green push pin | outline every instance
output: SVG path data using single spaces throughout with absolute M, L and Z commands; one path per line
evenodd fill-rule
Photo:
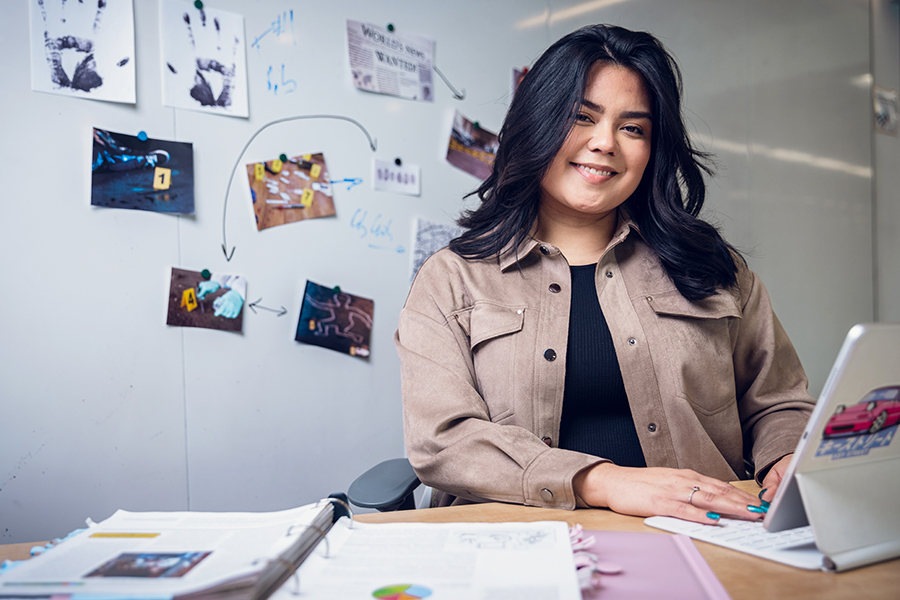
M 201 277 L 205 280 L 210 280 L 211 276 L 211 272 L 207 269 L 203 269 L 201 272 Z
M 282 153 L 283 154 L 280 154 L 279 158 L 283 163 L 288 161 L 288 158 L 286 154 Z
M 394 30 L 395 29 L 393 24 L 392 23 L 388 23 L 386 28 L 389 32 L 393 32 Z
M 201 10 L 203 9 L 203 2 L 200 0 L 195 0 L 195 1 L 193 4 L 196 9 Z
M 341 292 L 341 288 L 338 286 L 334 286 L 332 289 L 333 293 L 338 294 L 342 293 Z

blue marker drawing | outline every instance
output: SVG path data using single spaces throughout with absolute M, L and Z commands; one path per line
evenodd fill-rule
M 260 41 L 268 35 L 273 33 L 278 39 L 284 34 L 290 34 L 292 44 L 296 46 L 296 39 L 294 35 L 293 22 L 293 9 L 278 15 L 275 20 L 271 23 L 270 27 L 255 38 L 250 46 L 256 47 L 259 52 L 260 48 Z M 289 24 L 290 32 L 286 31 Z
M 391 231 L 392 219 L 387 219 L 385 222 L 383 215 L 377 214 L 373 220 L 369 221 L 369 211 L 358 208 L 351 219 L 350 227 L 358 231 L 361 239 L 368 239 L 372 240 L 367 244 L 370 249 L 387 250 L 400 254 L 405 252 L 405 248 L 401 245 L 392 245 L 393 239 L 393 235 Z
M 369 244 L 368 247 L 372 249 L 385 250 L 394 251 L 399 254 L 405 253 L 405 248 L 401 245 L 397 245 L 396 247 L 382 246 L 375 245 L 373 244 Z
M 363 178 L 346 178 L 344 179 L 330 180 L 330 184 L 343 183 L 348 183 L 347 191 L 351 189 L 355 186 L 363 183 Z
M 274 95 L 278 94 L 279 87 L 281 87 L 283 93 L 287 94 L 296 91 L 297 85 L 296 81 L 292 79 L 285 80 L 285 65 L 281 64 L 281 84 L 275 83 L 272 82 L 272 75 L 273 67 L 270 65 L 267 72 L 267 87 L 268 91 L 272 91 Z M 289 88 L 286 86 L 293 86 Z

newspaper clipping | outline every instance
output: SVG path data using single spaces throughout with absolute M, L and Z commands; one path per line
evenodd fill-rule
M 367 91 L 433 103 L 434 95 L 432 74 L 434 50 L 434 41 L 420 36 L 388 32 L 386 28 L 347 19 L 348 51 L 351 70 L 355 87 Z

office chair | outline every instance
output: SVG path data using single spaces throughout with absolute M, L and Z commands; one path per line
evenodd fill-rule
M 348 490 L 347 494 L 351 503 L 357 506 L 365 508 L 373 508 L 383 512 L 416 509 L 413 491 L 421 484 L 406 457 L 384 461 L 371 468 L 354 480 Z

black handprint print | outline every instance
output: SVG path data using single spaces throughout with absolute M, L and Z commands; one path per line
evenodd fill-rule
M 210 106 L 229 107 L 232 103 L 231 92 L 234 87 L 234 80 L 237 69 L 236 58 L 237 52 L 240 45 L 240 40 L 238 36 L 234 36 L 234 43 L 230 59 L 230 66 L 225 64 L 229 61 L 223 55 L 221 41 L 221 28 L 218 18 L 213 18 L 214 32 L 207 28 L 207 20 L 205 11 L 200 8 L 200 27 L 197 31 L 197 37 L 201 39 L 200 44 L 195 37 L 191 19 L 189 13 L 183 13 L 183 18 L 192 47 L 197 50 L 198 46 L 211 50 L 214 44 L 202 42 L 208 41 L 211 36 L 215 36 L 215 51 L 220 58 L 197 57 L 194 84 L 190 91 L 190 95 L 203 106 Z M 218 73 L 221 77 L 221 91 L 216 95 L 211 80 Z M 169 62 L 168 67 L 173 73 L 177 72 Z
M 94 3 L 83 0 L 58 0 L 50 6 L 52 0 L 37 0 L 44 23 L 44 43 L 51 79 L 56 86 L 88 92 L 103 85 L 103 79 L 100 74 L 95 59 L 94 39 L 89 39 L 97 35 L 103 13 L 107 5 L 107 0 L 98 0 Z M 124 57 L 116 64 L 120 67 L 128 63 L 130 57 Z M 66 66 L 70 67 L 70 74 L 66 72 Z

